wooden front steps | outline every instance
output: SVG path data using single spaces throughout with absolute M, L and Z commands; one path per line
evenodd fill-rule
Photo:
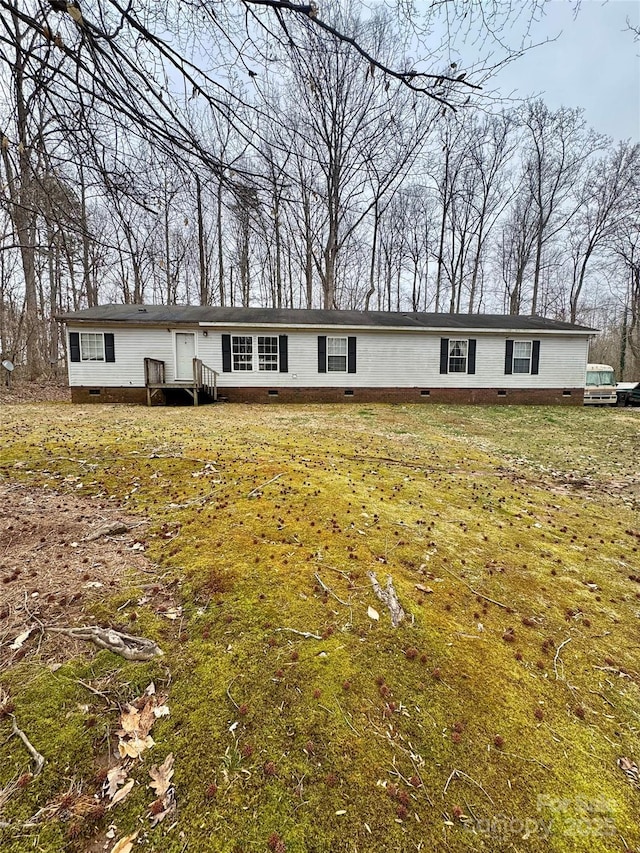
M 192 398 L 194 406 L 198 406 L 200 401 L 204 402 L 204 396 L 214 402 L 218 402 L 217 381 L 218 373 L 203 363 L 201 359 L 193 358 L 193 379 L 185 381 L 165 382 L 166 373 L 164 361 L 157 359 L 144 357 L 144 366 L 145 385 L 147 397 L 147 405 L 151 406 L 155 395 L 161 391 L 180 390 L 184 391 Z

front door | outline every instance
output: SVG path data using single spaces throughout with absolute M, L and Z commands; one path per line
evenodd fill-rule
M 177 332 L 175 335 L 176 359 L 176 373 L 175 377 L 177 381 L 187 381 L 193 379 L 193 360 L 195 356 L 195 334 L 190 332 L 186 333 L 181 333 Z

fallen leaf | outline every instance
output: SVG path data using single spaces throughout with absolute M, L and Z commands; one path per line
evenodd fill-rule
M 128 704 L 126 711 L 122 712 L 120 719 L 120 723 L 122 730 L 126 733 L 134 734 L 139 730 L 140 720 L 140 711 Z
M 133 847 L 133 843 L 137 837 L 140 831 L 136 831 L 136 832 L 123 838 L 118 841 L 112 849 L 110 853 L 130 853 Z
M 153 747 L 155 743 L 149 734 L 147 737 L 143 738 L 136 737 L 128 741 L 120 740 L 118 746 L 119 753 L 122 758 L 126 757 L 139 758 L 142 753 L 147 749 Z
M 110 769 L 107 774 L 107 788 L 106 795 L 111 799 L 112 799 L 117 790 L 124 782 L 127 776 L 126 772 L 121 765 L 117 765 Z
M 162 805 L 164 806 L 164 810 L 157 814 L 150 814 L 150 818 L 151 826 L 154 827 L 159 823 L 171 812 L 175 809 L 175 792 L 173 787 L 170 787 L 162 799 Z
M 141 737 L 146 737 L 149 733 L 155 721 L 154 711 L 155 701 L 149 701 L 143 708 L 140 713 L 139 723 L 137 733 Z
M 32 632 L 35 630 L 32 626 L 17 636 L 14 641 L 10 644 L 9 648 L 12 650 L 17 650 L 21 649 L 23 645 L 26 641 L 30 637 Z
M 155 791 L 157 798 L 163 798 L 169 788 L 174 771 L 173 769 L 174 759 L 173 753 L 169 753 L 162 764 L 158 767 L 155 763 L 148 772 L 152 780 L 149 784 L 150 788 Z
M 107 805 L 107 809 L 110 809 L 125 799 L 131 791 L 134 785 L 134 780 L 130 779 L 126 784 L 115 793 L 110 803 Z
M 175 620 L 179 619 L 182 615 L 182 607 L 176 607 L 174 608 L 170 608 L 163 612 L 162 615 L 171 620 Z
M 421 584 L 415 584 L 415 589 L 423 593 L 424 594 L 429 594 L 433 593 L 433 589 L 429 587 L 425 586 Z
M 379 613 L 371 606 L 369 606 L 367 612 L 368 617 L 374 621 L 378 621 L 379 619 Z

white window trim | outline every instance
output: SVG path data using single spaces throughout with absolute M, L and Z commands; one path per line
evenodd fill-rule
M 280 343 L 278 335 L 261 333 L 259 334 L 230 334 L 231 363 L 231 372 L 242 374 L 254 373 L 267 374 L 271 374 L 279 372 L 280 364 Z M 236 368 L 234 357 L 234 338 L 249 338 L 252 340 L 251 365 L 251 369 L 244 370 Z M 260 359 L 258 338 L 273 338 L 276 342 L 276 367 L 272 370 L 267 370 L 260 367 Z
M 533 340 L 514 340 L 513 345 L 512 363 L 511 368 L 513 374 L 521 376 L 531 375 L 531 371 L 533 359 Z M 523 343 L 525 344 L 529 344 L 529 354 L 527 358 L 528 362 L 528 371 L 516 371 L 515 367 L 516 359 L 520 360 L 524 360 L 524 358 L 515 354 L 516 346 Z
M 339 336 L 333 335 L 331 336 L 327 336 L 326 343 L 326 367 L 327 373 L 348 373 L 348 336 Z M 332 356 L 344 357 L 344 369 L 331 369 L 329 359 Z M 344 341 L 344 353 L 330 353 L 329 351 L 330 341 Z
M 449 338 L 448 349 L 447 374 L 464 375 L 468 374 L 469 354 L 469 338 Z M 452 345 L 458 343 L 466 343 L 466 350 L 464 358 L 464 371 L 454 370 L 451 369 L 451 362 L 452 358 L 462 358 L 462 356 L 451 356 Z
M 106 362 L 106 351 L 104 337 L 104 332 L 92 332 L 80 331 L 79 338 L 80 362 L 85 363 L 102 363 Z M 102 342 L 102 358 L 85 358 L 83 355 L 83 338 L 89 336 L 96 338 L 100 338 Z

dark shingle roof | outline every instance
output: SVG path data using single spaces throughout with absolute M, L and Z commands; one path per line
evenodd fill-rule
M 430 329 L 458 329 L 487 330 L 595 332 L 592 328 L 535 316 L 486 314 L 449 314 L 443 313 L 342 311 L 317 309 L 285 309 L 195 306 L 125 305 L 110 304 L 62 314 L 57 319 L 66 322 L 107 323 L 128 323 L 138 325 L 169 325 L 209 323 L 224 325 L 267 325 L 332 327 L 330 326 Z

